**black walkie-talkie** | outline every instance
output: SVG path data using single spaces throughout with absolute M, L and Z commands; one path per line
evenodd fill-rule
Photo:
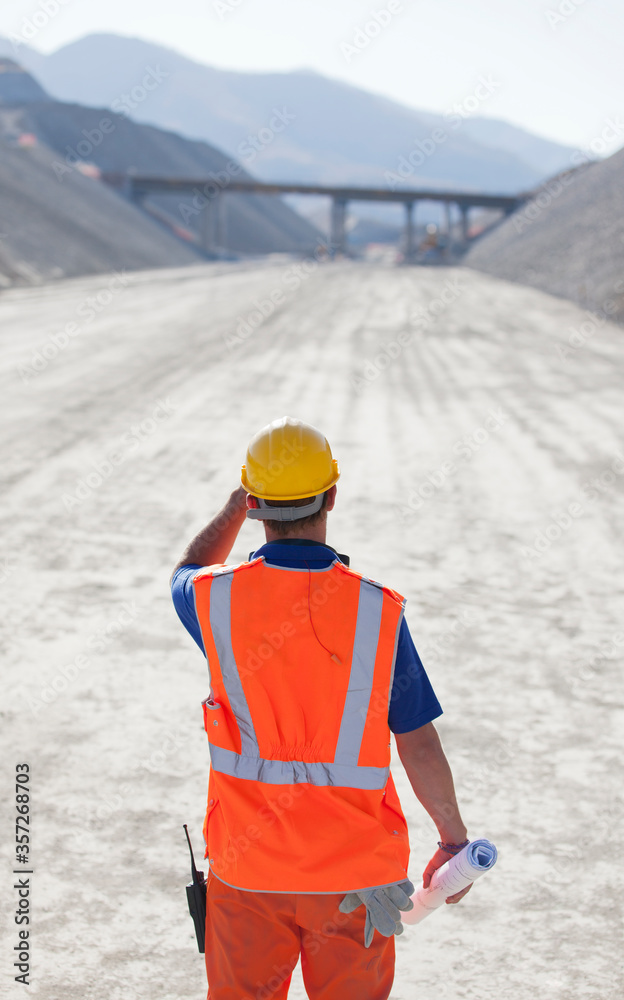
M 196 867 L 192 848 L 186 823 L 184 827 L 191 858 L 192 882 L 186 885 L 187 900 L 191 917 L 194 923 L 199 953 L 205 954 L 205 929 L 206 907 L 206 888 L 207 882 L 203 871 L 198 871 Z

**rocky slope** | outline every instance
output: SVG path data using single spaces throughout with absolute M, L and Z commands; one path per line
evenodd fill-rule
M 475 244 L 463 261 L 468 266 L 502 278 L 523 283 L 572 300 L 607 317 L 624 322 L 624 148 L 604 161 L 581 164 L 573 171 L 547 182 L 534 199 Z

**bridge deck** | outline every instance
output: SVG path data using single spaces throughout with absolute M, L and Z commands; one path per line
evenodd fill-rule
M 215 189 L 215 193 L 237 192 L 273 195 L 291 194 L 322 195 L 341 201 L 378 201 L 408 203 L 418 201 L 433 200 L 468 207 L 480 207 L 499 208 L 510 212 L 527 198 L 527 194 L 510 195 L 456 190 L 435 190 L 427 188 L 394 190 L 387 188 L 340 186 L 291 182 L 268 183 L 256 181 L 230 179 L 221 185 L 217 175 L 196 178 L 164 177 L 141 175 L 105 174 L 103 179 L 118 186 L 125 182 L 128 186 L 132 196 L 138 197 L 157 192 L 193 193 L 205 189 Z

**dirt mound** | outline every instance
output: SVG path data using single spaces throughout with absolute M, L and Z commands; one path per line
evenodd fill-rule
M 0 147 L 0 285 L 37 283 L 55 278 L 118 270 L 126 270 L 196 263 L 203 259 L 191 246 L 187 246 L 134 206 L 121 198 L 105 185 L 76 171 L 71 171 L 60 185 L 50 167 L 51 150 L 41 147 L 20 147 L 2 143 Z
M 52 101 L 30 103 L 14 109 L 0 108 L 0 134 L 13 141 L 21 133 L 32 134 L 53 152 L 48 154 L 48 169 L 58 188 L 62 186 L 78 161 L 89 162 L 103 172 L 125 172 L 131 170 L 156 176 L 174 176 L 195 178 L 226 177 L 233 161 L 218 150 L 203 142 L 190 140 L 155 127 L 137 124 L 122 114 Z M 242 253 L 307 252 L 315 246 L 320 236 L 319 232 L 278 198 L 249 195 L 233 195 L 224 199 L 223 248 Z M 172 222 L 198 235 L 204 223 L 203 213 L 193 208 L 193 196 L 165 195 L 151 198 L 150 202 L 169 215 Z M 237 179 L 251 178 L 243 169 L 235 174 Z
M 466 265 L 502 278 L 526 284 L 569 299 L 620 322 L 624 322 L 624 149 L 601 162 L 581 165 L 575 170 L 547 182 L 533 200 L 476 243 L 463 260 Z
M 9 58 L 0 58 L 0 104 L 21 104 L 33 101 L 41 101 L 49 99 L 45 91 L 33 77 L 19 65 Z

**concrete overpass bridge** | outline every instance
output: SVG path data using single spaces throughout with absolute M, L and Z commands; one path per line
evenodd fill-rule
M 192 203 L 201 213 L 200 230 L 203 250 L 211 254 L 224 245 L 223 199 L 226 194 L 245 193 L 277 196 L 291 194 L 325 196 L 331 199 L 330 249 L 333 254 L 344 254 L 347 250 L 346 216 L 349 203 L 353 201 L 400 203 L 405 207 L 404 245 L 406 258 L 413 259 L 416 249 L 414 214 L 418 202 L 435 201 L 444 205 L 448 252 L 451 244 L 451 206 L 456 205 L 460 213 L 462 250 L 468 243 L 469 213 L 472 208 L 499 209 L 506 215 L 516 210 L 530 197 L 530 192 L 517 195 L 486 194 L 456 190 L 407 189 L 395 190 L 383 188 L 294 183 L 267 183 L 251 180 L 236 180 L 224 170 L 205 178 L 162 177 L 134 174 L 104 174 L 103 179 L 140 205 L 151 194 L 176 193 L 193 197 Z

